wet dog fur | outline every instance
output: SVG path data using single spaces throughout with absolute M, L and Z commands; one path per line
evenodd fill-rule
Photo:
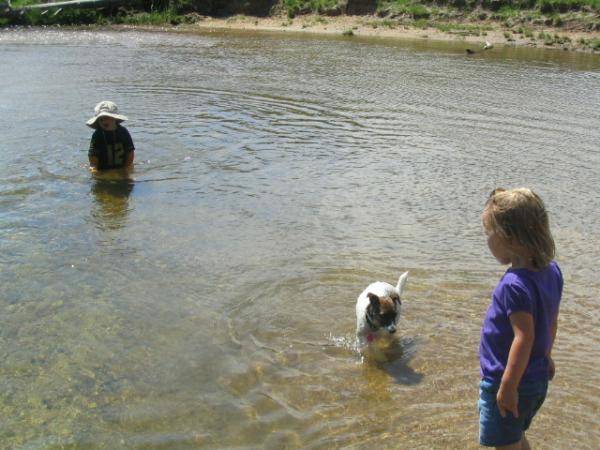
M 396 330 L 397 323 L 400 316 L 402 291 L 409 272 L 405 272 L 399 278 L 397 285 L 393 286 L 388 283 L 378 281 L 369 285 L 359 296 L 356 303 L 357 328 L 356 332 L 357 336 L 357 343 L 358 347 L 361 351 L 375 341 L 382 339 L 390 340 L 394 338 Z

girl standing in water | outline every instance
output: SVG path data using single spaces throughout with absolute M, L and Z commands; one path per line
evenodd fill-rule
M 548 381 L 554 377 L 554 364 L 551 353 L 557 329 L 557 321 L 563 286 L 562 273 L 554 260 L 555 246 L 550 230 L 547 212 L 541 198 L 529 189 L 521 188 L 511 190 L 495 189 L 485 204 L 482 219 L 490 252 L 502 264 L 511 264 L 493 291 L 491 302 L 486 314 L 481 332 L 480 355 L 481 376 L 479 405 L 480 417 L 480 445 L 507 450 L 529 450 L 530 446 L 525 436 L 533 418 L 543 403 L 548 389 Z

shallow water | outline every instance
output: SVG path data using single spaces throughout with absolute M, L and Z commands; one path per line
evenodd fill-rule
M 597 190 L 600 162 L 600 56 L 525 49 L 499 49 L 467 58 L 462 45 L 220 32 L 195 35 L 125 32 L 24 30 L 0 32 L 0 247 L 2 294 L 0 298 L 0 440 L 5 448 L 362 448 L 454 449 L 477 448 L 478 333 L 492 288 L 504 270 L 488 255 L 479 215 L 488 192 L 497 186 L 530 185 L 543 196 L 550 211 L 566 286 L 554 353 L 558 371 L 547 401 L 528 436 L 539 449 L 600 448 L 599 319 L 596 306 L 600 285 L 594 268 L 600 249 L 600 202 Z M 375 279 L 394 283 L 404 270 L 409 271 L 395 359 L 382 363 L 362 363 L 353 348 L 355 297 Z M 133 179 L 91 176 L 85 168 L 90 131 L 84 124 L 97 100 L 113 99 L 130 118 L 127 124 L 137 147 Z

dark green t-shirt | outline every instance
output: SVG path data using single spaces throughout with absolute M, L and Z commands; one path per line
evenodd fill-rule
M 125 127 L 118 125 L 115 131 L 105 131 L 99 128 L 93 133 L 90 144 L 88 155 L 98 157 L 98 170 L 103 170 L 124 167 L 126 163 L 128 154 L 134 151 L 134 147 L 131 136 Z

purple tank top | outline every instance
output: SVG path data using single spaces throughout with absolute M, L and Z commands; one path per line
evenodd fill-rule
M 524 311 L 533 315 L 535 330 L 535 338 L 529 362 L 521 381 L 542 381 L 548 379 L 548 355 L 552 343 L 551 327 L 558 314 L 563 286 L 563 278 L 559 266 L 553 261 L 544 270 L 537 272 L 526 269 L 508 269 L 494 290 L 492 296 L 492 301 L 486 313 L 481 332 L 481 341 L 479 350 L 481 374 L 482 378 L 499 383 L 506 367 L 509 352 L 514 336 L 509 317 L 513 312 Z

